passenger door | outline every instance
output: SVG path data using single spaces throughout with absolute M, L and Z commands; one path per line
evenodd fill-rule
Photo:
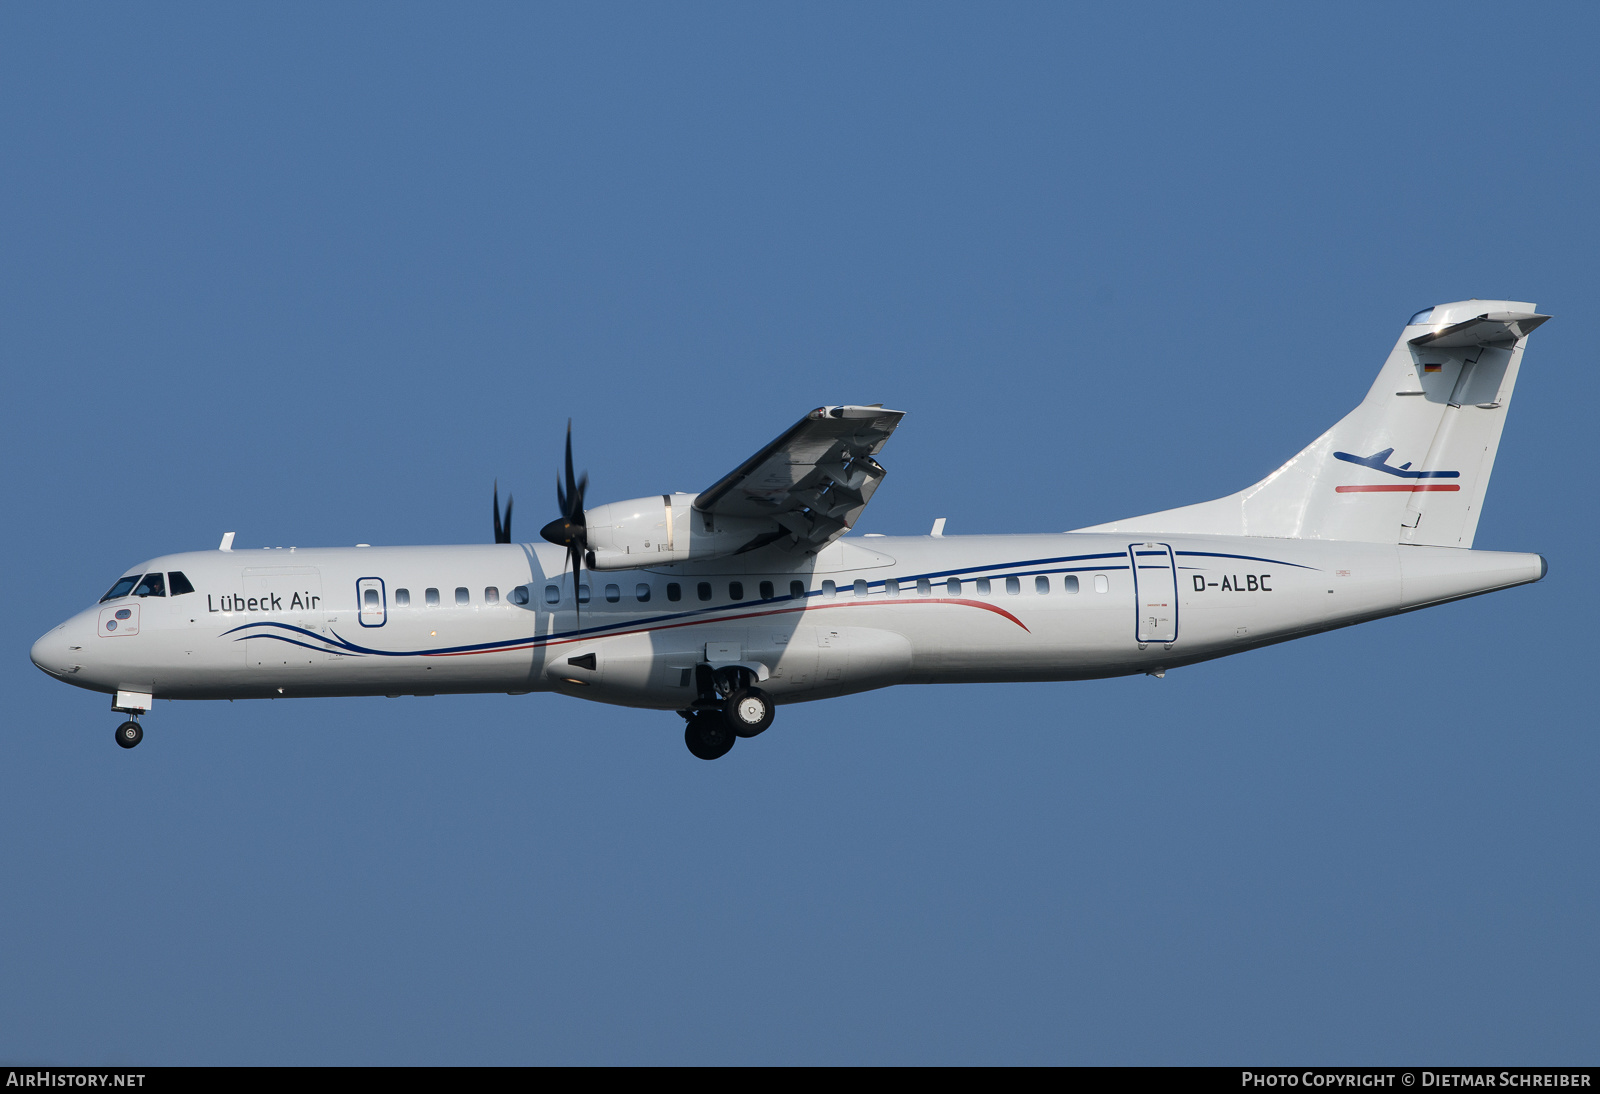
M 1170 546 L 1162 543 L 1129 544 L 1128 553 L 1134 586 L 1136 614 L 1136 640 L 1141 648 L 1150 643 L 1170 644 L 1176 641 L 1178 630 L 1178 603 L 1175 560 Z

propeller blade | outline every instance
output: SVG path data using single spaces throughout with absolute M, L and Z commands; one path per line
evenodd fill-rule
M 582 553 L 577 543 L 573 542 L 569 547 L 569 553 L 573 570 L 575 625 L 575 629 L 581 629 L 581 591 Z
M 560 516 L 546 524 L 539 533 L 547 541 L 566 548 L 566 563 L 572 570 L 575 616 L 581 625 L 581 612 L 579 594 L 584 557 L 588 550 L 586 519 L 584 509 L 584 500 L 588 483 L 587 472 L 580 476 L 575 473 L 573 457 L 571 420 L 569 419 L 565 446 L 564 477 L 557 475 L 557 497 Z
M 509 544 L 511 540 L 511 517 L 513 498 L 509 495 L 502 523 L 501 512 L 498 502 L 498 485 L 496 479 L 494 489 L 494 527 L 495 543 L 500 544 Z

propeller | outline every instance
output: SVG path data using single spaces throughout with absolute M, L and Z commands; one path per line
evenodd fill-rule
M 494 489 L 494 542 L 498 544 L 511 544 L 511 518 L 513 499 L 509 494 L 505 509 L 503 523 L 498 502 L 498 485 L 496 479 Z
M 588 549 L 586 520 L 584 510 L 584 497 L 588 482 L 587 474 L 577 478 L 574 473 L 572 450 L 571 423 L 569 418 L 567 430 L 565 457 L 565 486 L 558 477 L 557 492 L 561 516 L 544 526 L 540 533 L 545 540 L 566 548 L 573 575 L 575 613 L 578 609 L 578 586 L 585 554 Z

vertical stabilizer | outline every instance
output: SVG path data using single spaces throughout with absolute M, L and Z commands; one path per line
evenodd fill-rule
M 1437 306 L 1418 313 L 1407 325 L 1361 405 L 1263 481 L 1222 499 L 1080 529 L 1094 531 L 1237 535 L 1471 547 L 1528 334 L 1547 319 L 1530 302 L 1473 300 Z

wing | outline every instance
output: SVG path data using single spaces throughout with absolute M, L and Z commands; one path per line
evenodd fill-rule
M 813 411 L 695 499 L 692 507 L 713 517 L 772 520 L 772 528 L 746 545 L 743 551 L 786 539 L 788 547 L 813 554 L 851 528 L 886 473 L 874 459 L 904 414 L 878 405 L 821 407 Z

